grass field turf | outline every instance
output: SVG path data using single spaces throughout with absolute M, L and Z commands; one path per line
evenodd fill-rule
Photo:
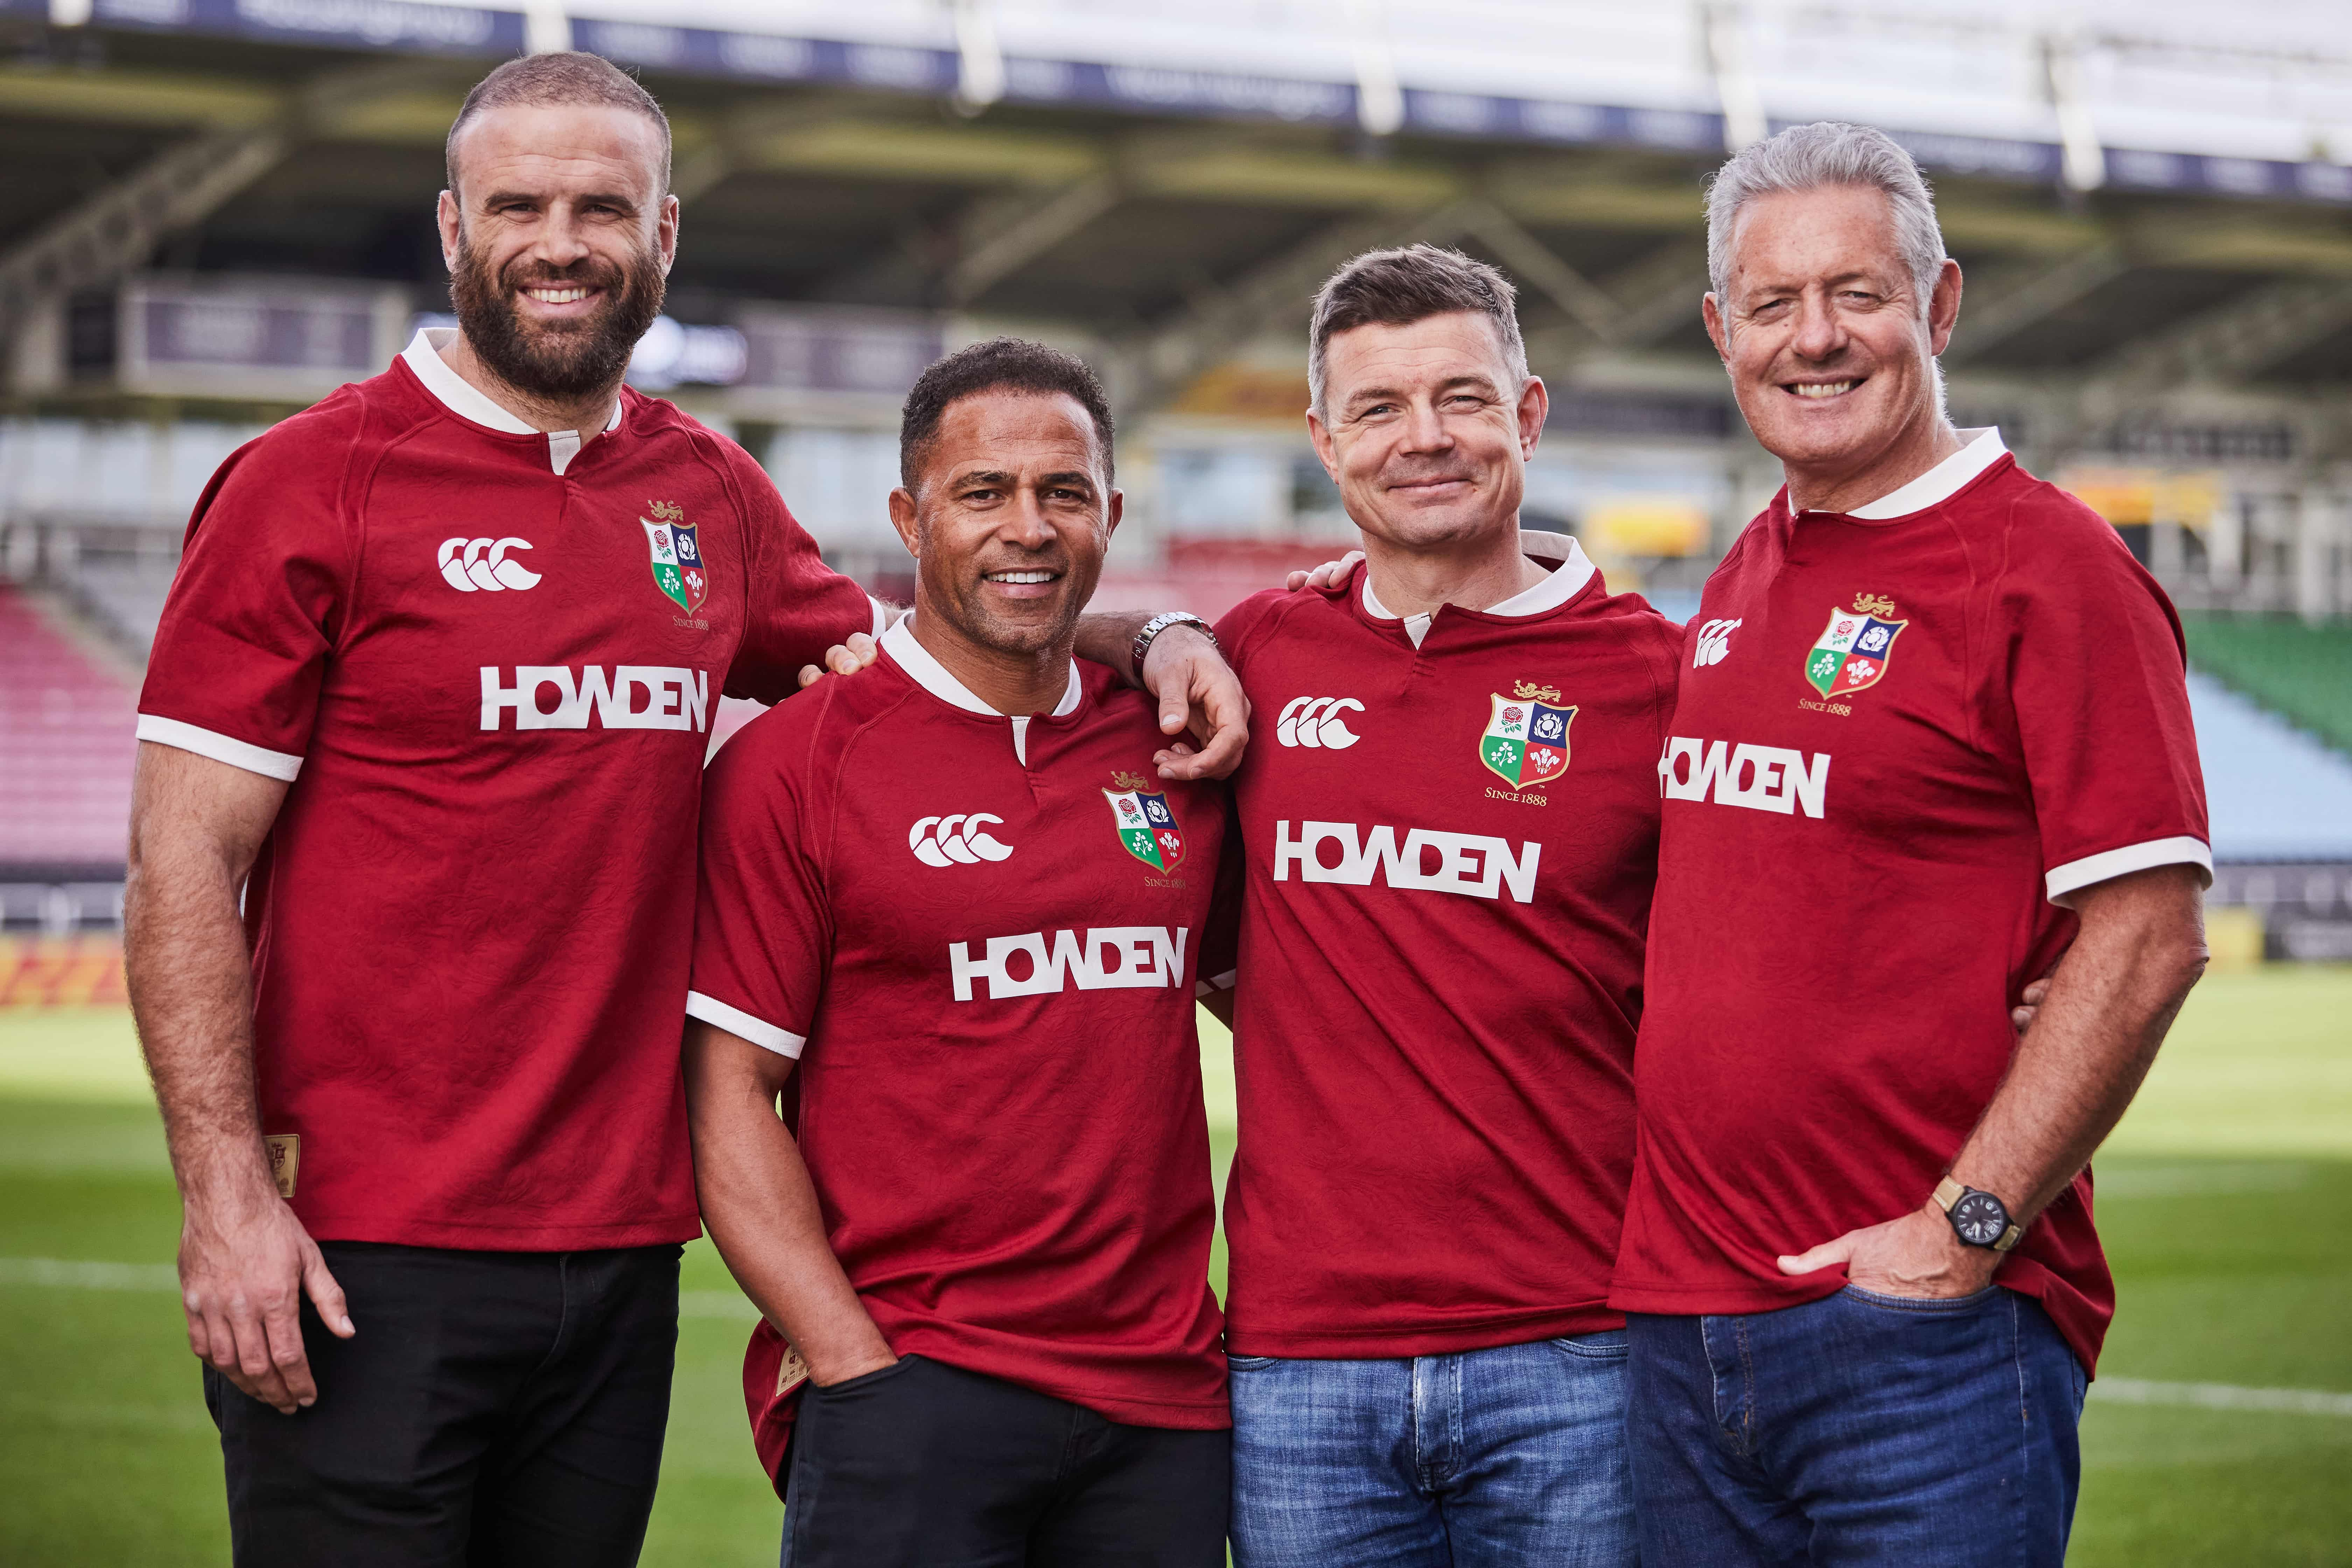
M 59 1565 L 217 1563 L 226 1559 L 218 1454 L 169 1284 L 178 1207 L 123 1014 L 0 1012 L 0 1563 L 17 1568 Z M 2100 1216 L 2123 1300 L 2103 1370 L 2113 1380 L 2352 1392 L 2352 968 L 2215 975 L 2199 989 L 2135 1110 L 2100 1160 Z M 2072 1561 L 2079 1564 L 2352 1564 L 2352 1416 L 2125 1403 L 2095 1392 L 2084 1424 L 2085 1479 Z M 779 1510 L 749 1452 L 736 1375 L 749 1314 L 706 1242 L 688 1248 L 677 1377 L 663 1482 L 644 1561 L 655 1565 L 772 1563 Z M 1230 1152 L 1232 1082 L 1221 1036 L 1203 1052 L 1220 1162 Z M 115 1270 L 34 1270 L 32 1258 L 142 1266 Z

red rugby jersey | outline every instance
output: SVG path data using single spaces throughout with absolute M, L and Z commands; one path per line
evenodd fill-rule
M 1139 1426 L 1210 1429 L 1229 1426 L 1217 1303 L 1206 1282 L 1215 1212 L 1194 1023 L 1195 972 L 1219 869 L 1225 805 L 1220 784 L 1158 782 L 1156 705 L 1093 665 L 1077 665 L 1055 713 L 1011 720 L 990 709 L 929 655 L 902 622 L 882 638 L 886 658 L 753 721 L 714 761 L 709 775 L 689 1014 L 799 1060 L 797 1133 L 835 1254 L 891 1348 L 1003 1379 Z
M 1983 1112 L 2016 1047 L 2008 1011 L 2072 939 L 2068 893 L 2112 877 L 2168 863 L 2210 866 L 2202 784 L 2184 682 L 2183 640 L 2170 605 L 2108 525 L 2079 501 L 2023 472 L 1988 429 L 1929 475 L 1852 515 L 1788 512 L 1785 492 L 1748 527 L 1707 584 L 1679 670 L 1680 702 L 1657 768 L 1666 813 L 1637 1074 L 1640 1157 L 1612 1300 L 1629 1311 L 1727 1314 L 1790 1306 L 1838 1290 L 1843 1270 L 1788 1279 L 1774 1260 L 1922 1205 Z M 2087 1366 L 2094 1362 L 2115 1300 L 2083 1175 L 2034 1222 L 1995 1279 L 2040 1300 Z
M 592 442 L 536 433 L 457 377 L 425 333 L 390 370 L 278 425 L 225 463 L 196 509 L 141 695 L 139 736 L 292 782 L 247 889 L 261 1124 L 294 1187 L 293 1208 L 316 1237 L 484 1249 L 570 1249 L 682 1241 L 698 1234 L 677 1065 L 677 1010 L 688 985 L 700 769 L 720 689 L 772 701 L 790 693 L 798 667 L 877 616 L 864 593 L 828 568 L 749 455 L 667 404 L 624 390 L 612 426 Z
M 1659 816 L 1654 763 L 1670 707 L 1679 629 L 1633 595 L 1612 596 L 1571 540 L 1528 532 L 1527 552 L 1555 568 L 1544 583 L 1484 613 L 1452 606 L 1402 621 L 1381 609 L 1361 573 L 1332 590 L 1257 595 L 1231 612 L 1217 632 L 1252 700 L 1255 732 L 1234 786 L 1246 871 L 1234 1017 L 1241 1138 L 1227 1192 L 1229 1343 L 1238 1353 L 1338 1358 L 1433 1354 L 1612 1328 L 1622 1321 L 1604 1304 L 1632 1157 L 1631 1073 Z

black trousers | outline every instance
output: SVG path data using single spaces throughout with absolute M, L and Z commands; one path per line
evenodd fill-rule
M 310 1408 L 284 1416 L 205 1368 L 205 1397 L 222 1437 L 234 1557 L 238 1568 L 605 1568 L 636 1562 L 657 1480 L 676 1347 L 679 1247 L 560 1253 L 496 1253 L 326 1241 L 324 1258 L 347 1296 L 356 1337 L 345 1342 L 326 1331 L 306 1302 L 302 1329 L 320 1397 Z
M 804 1394 L 788 1481 L 782 1568 L 1223 1568 L 1230 1503 L 1231 1433 L 1128 1426 L 1047 1395 L 917 1355 L 884 1370 Z

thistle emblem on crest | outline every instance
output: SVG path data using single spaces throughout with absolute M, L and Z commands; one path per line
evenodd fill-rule
M 1161 872 L 1172 871 L 1182 860 L 1185 851 L 1184 836 L 1171 811 L 1165 790 L 1153 790 L 1150 780 L 1123 770 L 1113 773 L 1114 786 L 1102 791 L 1113 816 L 1114 827 L 1123 847 L 1135 858 Z
M 1874 685 L 1883 677 L 1895 640 L 1909 623 L 1897 617 L 1895 603 L 1884 595 L 1859 593 L 1851 610 L 1832 610 L 1824 630 L 1807 655 L 1804 673 L 1810 684 L 1825 699 L 1842 697 Z
M 1579 708 L 1562 703 L 1560 689 L 1552 685 L 1517 679 L 1510 697 L 1490 692 L 1490 715 L 1477 745 L 1480 763 L 1516 791 L 1546 783 L 1563 775 L 1570 765 L 1570 730 Z
M 647 539 L 652 576 L 657 588 L 689 616 L 696 614 L 709 597 L 709 586 L 707 564 L 699 549 L 698 527 L 686 523 L 684 509 L 672 501 L 651 500 L 647 509 L 650 515 L 639 519 Z

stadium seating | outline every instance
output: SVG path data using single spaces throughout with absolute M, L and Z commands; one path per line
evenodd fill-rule
M 0 584 L 0 796 L 8 806 L 0 816 L 0 868 L 53 868 L 120 867 L 125 860 L 136 692 L 130 681 L 107 668 L 54 624 L 44 608 L 19 589 Z
M 2289 616 L 2205 614 L 2183 616 L 2192 663 L 2345 754 L 2352 756 L 2352 621 L 2315 626 Z
M 2352 861 L 2352 761 L 2202 671 L 2191 669 L 2190 694 L 2210 814 L 2212 850 L 2219 861 Z
M 83 561 L 73 570 L 68 585 L 80 608 L 121 647 L 143 661 L 152 643 L 177 563 L 165 560 L 101 558 Z

